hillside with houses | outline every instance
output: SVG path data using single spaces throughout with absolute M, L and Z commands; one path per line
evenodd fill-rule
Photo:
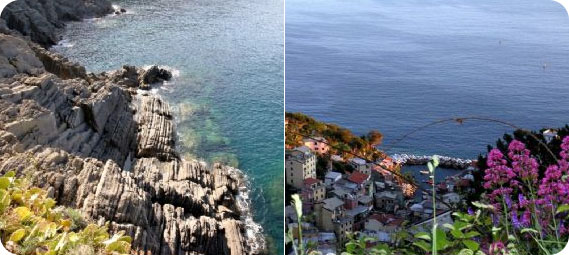
M 300 123 L 297 115 L 287 114 L 286 133 L 295 137 L 287 137 L 287 147 L 285 158 L 286 196 L 299 193 L 302 202 L 304 220 L 301 224 L 304 242 L 309 243 L 323 254 L 340 254 L 351 233 L 359 233 L 374 239 L 370 246 L 380 243 L 389 244 L 396 242 L 397 234 L 402 230 L 416 232 L 429 230 L 435 211 L 439 222 L 452 222 L 451 214 L 453 210 L 462 206 L 463 197 L 469 194 L 471 183 L 474 179 L 472 173 L 475 169 L 471 166 L 441 180 L 437 180 L 436 186 L 442 202 L 433 207 L 432 199 L 410 175 L 401 173 L 401 169 L 405 161 L 400 161 L 380 151 L 363 137 L 358 137 L 350 133 L 343 141 L 334 134 L 345 132 L 343 128 L 330 124 L 318 122 L 309 117 Z M 286 208 L 286 227 L 296 233 L 299 226 L 295 211 L 289 202 Z M 352 139 L 361 139 L 362 143 L 349 142 Z M 353 148 L 346 144 L 358 145 Z

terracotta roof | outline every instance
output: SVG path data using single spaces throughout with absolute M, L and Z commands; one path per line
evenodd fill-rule
M 355 183 L 359 184 L 363 184 L 367 179 L 368 181 L 369 175 L 361 173 L 362 172 L 355 171 L 349 176 L 348 180 Z
M 377 214 L 373 214 L 367 217 L 370 219 L 374 219 L 378 221 L 381 221 L 383 217 L 381 215 Z
M 373 214 L 369 216 L 368 215 L 368 219 L 374 219 L 382 223 L 383 224 L 393 226 L 397 226 L 401 225 L 404 220 L 404 219 L 396 217 L 395 215 L 391 214 Z
M 304 180 L 304 185 L 309 186 L 311 186 L 312 185 L 320 182 L 320 180 L 313 178 L 308 178 Z

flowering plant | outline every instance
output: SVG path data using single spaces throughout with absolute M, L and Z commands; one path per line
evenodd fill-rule
M 548 166 L 545 172 L 540 177 L 539 170 L 539 163 L 522 142 L 515 140 L 509 143 L 507 156 L 497 149 L 490 150 L 487 163 L 488 167 L 485 171 L 483 186 L 486 190 L 486 199 L 491 204 L 492 218 L 496 228 L 503 227 L 506 232 L 496 237 L 494 242 L 485 247 L 489 254 L 507 254 L 508 247 L 503 243 L 512 240 L 528 251 L 538 251 L 544 254 L 551 254 L 562 249 L 566 243 L 569 232 L 567 217 L 569 198 L 569 136 L 562 140 L 560 156 L 556 164 Z M 527 238 L 533 242 L 520 242 Z

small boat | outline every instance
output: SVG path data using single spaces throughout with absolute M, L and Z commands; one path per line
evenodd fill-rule
M 428 170 L 421 170 L 420 173 L 424 175 L 426 175 L 430 173 Z
M 424 181 L 424 182 L 431 185 L 433 184 L 433 180 L 432 179 L 428 179 L 430 180 Z

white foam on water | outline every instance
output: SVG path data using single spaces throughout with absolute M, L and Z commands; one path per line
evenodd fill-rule
M 163 81 L 162 85 L 160 86 L 154 87 L 153 85 L 152 90 L 156 89 L 160 89 L 165 91 L 168 92 L 172 92 L 173 90 L 174 89 L 169 86 L 168 85 L 174 82 L 176 78 L 180 77 L 181 71 L 178 69 L 174 68 L 170 66 L 162 65 L 158 65 L 159 68 L 164 69 L 168 71 L 172 74 L 172 78 L 168 81 Z M 146 71 L 154 65 L 145 65 L 141 68 Z M 153 92 L 153 94 L 157 94 L 157 90 L 156 93 Z
M 174 68 L 170 66 L 164 65 L 158 65 L 159 68 L 164 69 L 170 72 L 171 72 L 173 78 L 177 78 L 180 77 L 181 71 L 178 69 Z M 150 69 L 150 68 L 155 65 L 145 65 L 141 68 L 146 71 Z
M 66 48 L 70 48 L 74 46 L 75 45 L 68 40 L 63 40 L 59 41 L 55 46 L 52 47 Z
M 251 209 L 250 190 L 250 182 L 248 178 L 240 169 L 230 168 L 230 175 L 234 177 L 237 180 L 239 180 L 239 192 L 236 198 L 237 205 L 239 210 L 241 214 L 241 220 L 245 225 L 244 229 L 244 233 L 245 241 L 250 250 L 249 249 L 249 254 L 256 254 L 266 249 L 266 243 L 264 235 L 262 226 L 258 223 L 253 220 Z

